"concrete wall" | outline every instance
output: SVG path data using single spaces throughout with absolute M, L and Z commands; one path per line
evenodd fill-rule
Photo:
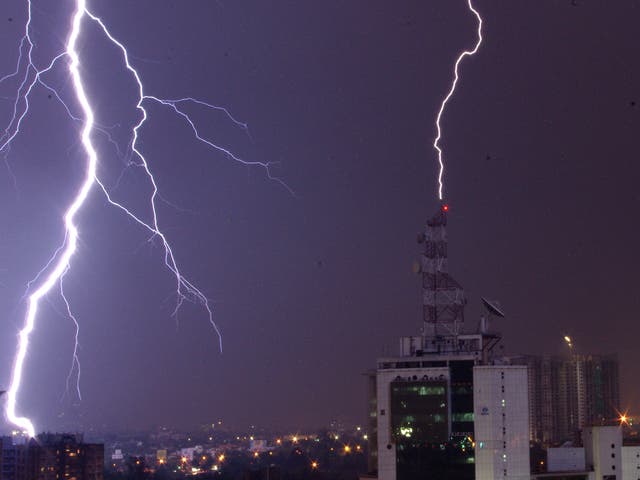
M 622 473 L 622 480 L 636 480 L 640 479 L 640 446 L 623 446 L 621 451 Z
M 547 470 L 550 472 L 560 472 L 585 471 L 585 452 L 584 448 L 549 448 L 547 451 Z

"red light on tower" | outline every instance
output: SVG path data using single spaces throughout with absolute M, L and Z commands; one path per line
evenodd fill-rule
M 448 204 L 444 204 L 442 207 L 442 211 L 444 212 L 448 212 L 449 211 L 449 207 Z

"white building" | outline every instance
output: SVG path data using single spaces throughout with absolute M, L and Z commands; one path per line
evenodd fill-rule
M 640 479 L 640 446 L 623 446 L 621 450 L 622 476 L 622 480 L 635 480 Z
M 474 413 L 476 480 L 508 479 L 513 480 L 528 480 L 530 476 L 529 453 L 529 417 L 527 382 L 527 366 L 493 365 L 474 367 Z
M 377 468 L 379 480 L 401 480 L 415 477 L 418 472 L 423 479 L 437 478 L 445 471 L 448 479 L 475 472 L 475 478 L 481 480 L 530 480 L 527 367 L 497 364 L 484 365 L 477 351 L 464 350 L 459 352 L 414 355 L 380 359 L 375 377 L 376 383 Z M 481 335 L 467 337 L 481 343 Z M 401 353 L 410 353 L 405 350 L 406 339 L 402 342 Z M 442 451 L 442 459 L 433 453 L 433 449 Z M 432 453 L 421 454 L 420 446 Z M 411 463 L 421 466 L 419 471 L 412 467 Z
M 600 426 L 598 427 L 589 427 L 585 428 L 582 435 L 587 469 L 594 472 L 594 479 L 599 480 L 614 479 L 618 476 L 622 475 L 622 457 L 621 453 L 622 445 L 622 432 L 620 427 L 610 426 Z

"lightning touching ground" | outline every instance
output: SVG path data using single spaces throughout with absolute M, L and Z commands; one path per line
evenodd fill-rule
M 163 247 L 164 263 L 174 278 L 176 299 L 174 316 L 186 300 L 200 304 L 218 338 L 218 347 L 222 352 L 222 336 L 214 320 L 211 304 L 203 292 L 182 274 L 171 246 L 159 223 L 156 202 L 161 199 L 151 166 L 139 147 L 139 132 L 149 116 L 144 104 L 154 102 L 169 108 L 189 126 L 196 140 L 242 165 L 262 168 L 268 178 L 277 182 L 293 194 L 285 183 L 271 174 L 271 164 L 246 160 L 203 136 L 198 129 L 196 122 L 180 107 L 184 104 L 193 103 L 210 110 L 223 112 L 234 125 L 247 131 L 247 125 L 233 117 L 227 109 L 192 97 L 165 99 L 146 94 L 141 76 L 131 62 L 126 46 L 114 37 L 104 21 L 89 10 L 86 0 L 75 0 L 65 48 L 52 58 L 45 67 L 39 68 L 34 62 L 33 53 L 37 46 L 33 40 L 32 7 L 31 1 L 27 0 L 27 18 L 23 35 L 20 41 L 15 71 L 0 78 L 1 83 L 17 78 L 18 85 L 10 119 L 0 138 L 0 152 L 7 156 L 13 140 L 21 133 L 21 127 L 29 115 L 31 93 L 37 88 L 45 88 L 60 102 L 71 120 L 81 125 L 78 139 L 84 153 L 83 179 L 72 201 L 63 215 L 64 239 L 50 259 L 28 285 L 25 297 L 26 309 L 23 326 L 18 335 L 18 342 L 6 404 L 6 418 L 32 438 L 36 431 L 31 419 L 18 413 L 18 401 L 23 379 L 23 370 L 28 351 L 30 336 L 34 330 L 41 301 L 50 293 L 57 292 L 64 301 L 65 313 L 75 324 L 75 341 L 70 372 L 67 378 L 67 388 L 75 372 L 77 397 L 81 398 L 79 382 L 80 376 L 80 364 L 78 354 L 79 323 L 63 288 L 64 277 L 72 270 L 72 258 L 76 252 L 79 238 L 79 228 L 75 220 L 77 214 L 85 205 L 91 191 L 96 189 L 104 195 L 110 205 L 123 213 L 148 232 L 149 240 L 159 240 Z M 98 174 L 99 154 L 92 139 L 96 133 L 105 135 L 109 141 L 117 146 L 109 134 L 108 128 L 96 124 L 92 99 L 88 96 L 82 73 L 79 39 L 83 28 L 89 21 L 98 25 L 107 40 L 120 51 L 124 67 L 134 79 L 137 87 L 137 109 L 140 119 L 131 130 L 129 143 L 130 155 L 129 168 L 141 168 L 152 188 L 149 198 L 151 221 L 144 221 L 122 202 L 117 201 Z M 77 104 L 82 112 L 74 114 L 71 104 L 64 100 L 60 93 L 46 82 L 46 75 L 61 64 L 66 64 Z

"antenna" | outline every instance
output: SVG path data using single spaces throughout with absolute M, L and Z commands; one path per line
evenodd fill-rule
M 423 302 L 423 315 L 424 327 L 423 336 L 431 338 L 446 335 L 458 335 L 460 330 L 464 323 L 464 308 L 466 301 L 463 288 L 448 272 L 448 260 L 446 227 L 449 208 L 448 204 L 441 204 L 436 214 L 427 221 L 425 231 L 418 236 L 418 242 L 423 244 L 424 248 L 418 272 L 422 272 Z
M 480 332 L 484 334 L 489 333 L 489 320 L 493 317 L 505 318 L 504 312 L 501 309 L 497 301 L 492 301 L 485 298 L 486 297 L 481 297 L 482 302 L 488 313 L 488 318 L 482 315 L 480 319 Z
M 487 315 L 482 315 L 480 318 L 480 323 L 479 332 L 483 338 L 483 358 L 486 363 L 489 360 L 493 349 L 500 341 L 501 337 L 499 333 L 490 331 L 489 320 L 495 317 L 503 318 L 506 316 L 496 300 L 489 300 L 485 297 L 481 297 L 481 300 L 484 306 L 487 311 Z M 501 350 L 505 347 L 501 344 L 500 348 Z
M 499 306 L 498 302 L 496 301 L 491 301 L 485 298 L 486 297 L 481 297 L 483 304 L 489 313 L 498 317 L 503 318 L 505 317 L 505 315 Z

